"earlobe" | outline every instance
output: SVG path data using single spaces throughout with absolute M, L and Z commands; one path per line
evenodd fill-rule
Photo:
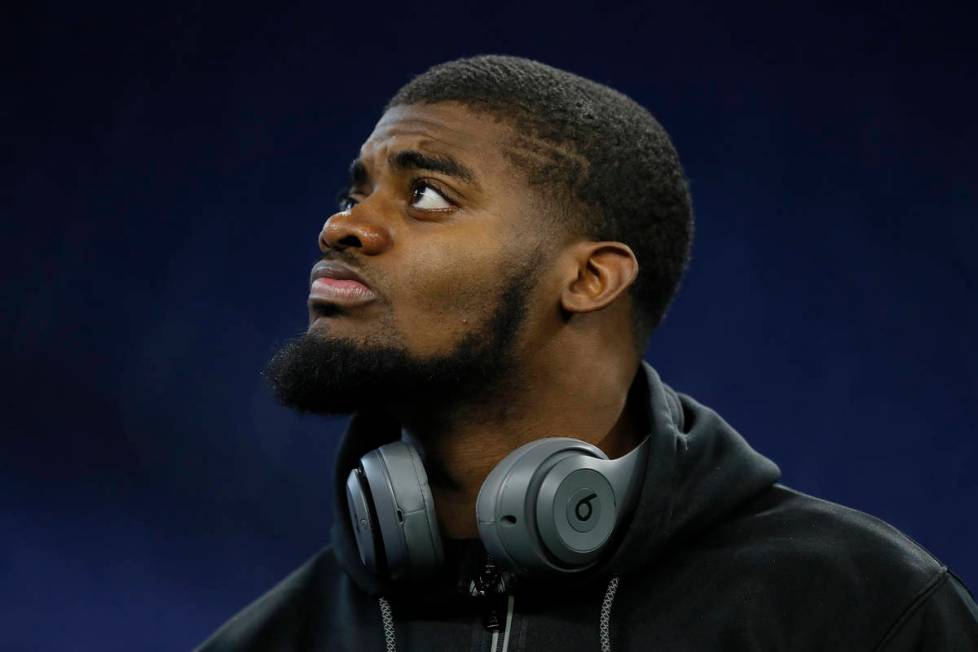
M 611 303 L 631 286 L 637 277 L 639 268 L 637 260 L 631 248 L 621 242 L 585 242 L 575 256 L 576 266 L 576 276 L 566 287 L 562 295 L 562 307 L 569 312 L 589 312 L 602 309 Z

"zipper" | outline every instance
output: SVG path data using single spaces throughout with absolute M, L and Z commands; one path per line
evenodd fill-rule
M 493 648 L 500 632 L 508 625 L 511 618 L 507 612 L 511 613 L 514 599 L 508 592 L 513 582 L 511 575 L 501 570 L 491 555 L 485 552 L 480 570 L 469 580 L 468 591 L 469 595 L 481 601 L 482 620 L 485 630 L 493 634 Z
M 502 626 L 500 615 L 505 607 L 505 594 L 506 586 L 502 574 L 491 555 L 486 554 L 485 559 L 479 572 L 469 581 L 469 594 L 481 601 L 483 626 L 489 632 L 498 632 Z
M 491 642 L 491 652 L 507 652 L 511 627 L 512 617 L 515 601 L 515 597 L 508 594 L 506 602 L 506 611 L 505 626 L 503 630 L 502 643 L 502 647 L 498 649 L 500 632 L 496 631 L 492 633 Z

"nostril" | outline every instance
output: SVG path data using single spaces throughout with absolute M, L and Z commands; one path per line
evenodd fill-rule
M 338 241 L 337 244 L 349 247 L 362 247 L 362 244 L 357 237 L 352 235 L 348 235 Z

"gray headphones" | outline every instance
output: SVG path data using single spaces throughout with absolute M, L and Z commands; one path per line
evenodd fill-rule
M 619 459 L 611 460 L 597 447 L 573 438 L 543 438 L 517 448 L 494 467 L 481 486 L 475 505 L 480 537 L 486 549 L 503 569 L 524 576 L 551 576 L 584 571 L 601 561 L 608 543 L 634 507 L 637 497 L 650 442 L 649 436 L 638 447 Z M 428 481 L 418 450 L 398 440 L 366 453 L 348 476 L 346 485 L 350 516 L 362 561 L 369 570 L 394 580 L 423 578 L 440 569 L 445 557 Z

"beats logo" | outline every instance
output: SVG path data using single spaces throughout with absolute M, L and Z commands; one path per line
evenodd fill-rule
M 575 509 L 575 514 L 580 521 L 587 521 L 592 514 L 591 500 L 595 498 L 597 494 L 592 492 L 587 496 L 579 500 Z

